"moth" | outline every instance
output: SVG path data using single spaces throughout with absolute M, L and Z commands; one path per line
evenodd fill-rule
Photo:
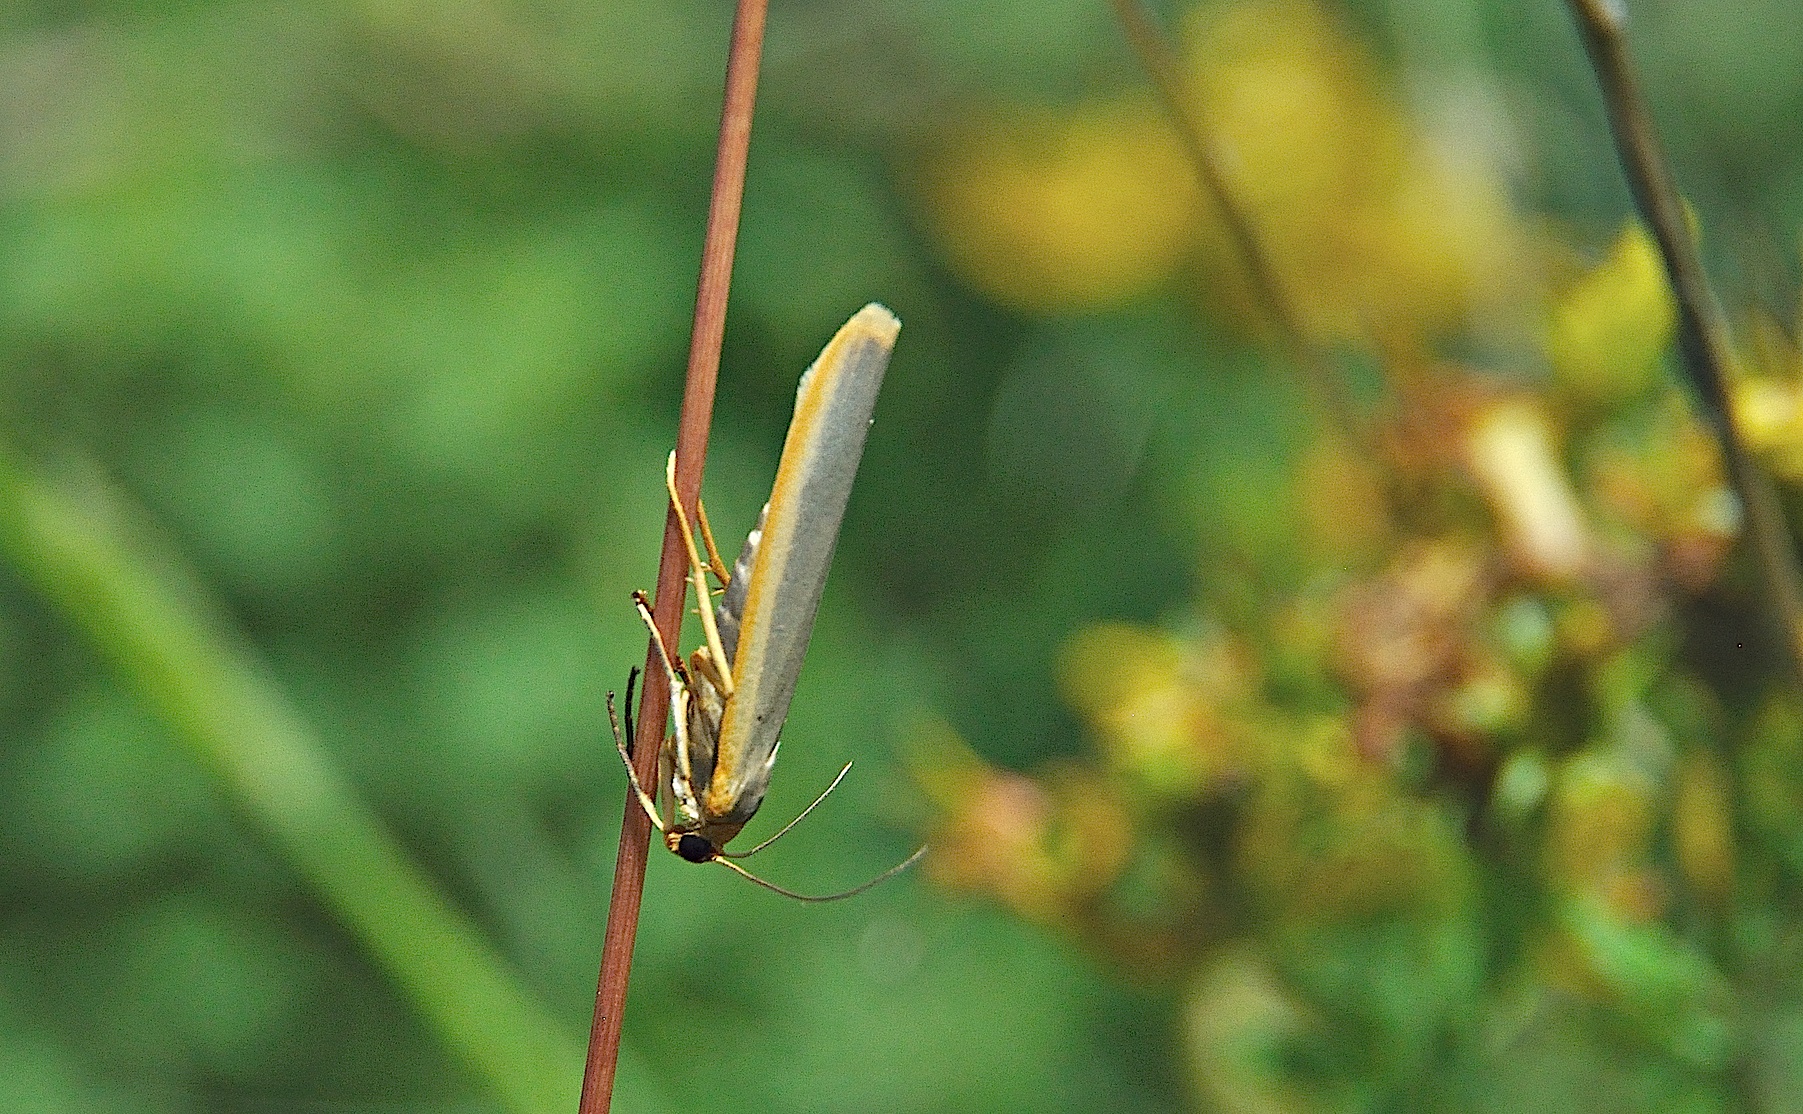
M 673 729 L 660 750 L 659 777 L 670 810 L 666 816 L 639 782 L 609 693 L 607 704 L 616 744 L 635 795 L 669 850 L 690 863 L 717 863 L 765 888 L 802 901 L 833 901 L 860 893 L 914 864 L 926 853 L 926 847 L 858 888 L 823 896 L 804 896 L 757 877 L 734 861 L 755 854 L 787 833 L 831 792 L 850 769 L 849 762 L 811 804 L 774 835 L 743 853 L 725 850 L 763 802 L 779 748 L 779 737 L 795 689 L 878 394 L 901 323 L 889 310 L 872 302 L 840 328 L 799 382 L 795 409 L 770 497 L 729 573 L 720 558 L 704 510 L 696 505 L 705 557 L 675 489 L 673 452 L 666 467 L 666 486 L 685 546 L 705 640 L 686 660 L 670 653 L 654 623 L 645 593 L 633 593 L 635 605 L 654 641 L 669 685 Z M 716 604 L 709 574 L 722 586 Z

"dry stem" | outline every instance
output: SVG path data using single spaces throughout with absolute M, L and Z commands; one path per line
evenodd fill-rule
M 766 13 L 766 0 L 739 0 L 731 34 L 715 173 L 703 249 L 676 449 L 675 484 L 682 505 L 695 516 L 707 446 L 743 192 Z M 604 938 L 596 1002 L 578 1114 L 605 1114 L 610 1110 L 629 976 L 652 828 L 636 800 L 628 793 Z M 633 741 L 635 766 L 643 784 L 654 785 L 670 695 L 653 647 L 648 647 L 644 687 Z M 686 554 L 673 509 L 667 516 L 653 609 L 655 623 L 666 642 L 676 643 L 686 596 Z
M 1658 243 L 1678 308 L 1681 363 L 1717 436 L 1730 482 L 1743 507 L 1748 538 L 1794 678 L 1803 684 L 1803 573 L 1772 480 L 1749 455 L 1736 423 L 1725 377 L 1731 358 L 1726 326 L 1705 275 L 1691 225 L 1658 143 L 1653 120 L 1630 67 L 1624 36 L 1625 13 L 1619 0 L 1569 0 L 1602 95 L 1619 156 L 1635 203 Z

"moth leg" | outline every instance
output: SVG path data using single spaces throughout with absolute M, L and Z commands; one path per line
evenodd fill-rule
M 673 693 L 673 706 L 675 767 L 671 782 L 672 791 L 676 798 L 678 809 L 699 821 L 702 811 L 694 790 L 694 781 L 690 757 L 688 718 L 693 696 L 692 691 L 686 688 L 679 693 Z
M 616 744 L 616 748 L 628 775 L 631 788 L 654 828 L 663 834 L 667 830 L 653 800 L 641 785 L 628 750 L 615 706 L 614 693 L 608 692 L 605 701 Z
M 720 586 L 720 591 L 724 591 L 730 580 L 730 574 L 718 551 L 705 508 L 704 504 L 698 497 L 697 504 L 697 513 L 702 541 L 708 557 L 710 569 Z
M 680 659 L 671 657 L 651 614 L 648 601 L 643 591 L 633 591 L 634 603 L 664 663 L 671 692 L 672 719 L 675 725 L 675 749 L 679 763 L 678 776 L 671 778 L 671 787 L 678 808 L 692 816 L 699 817 L 699 807 L 694 793 L 688 758 L 688 712 L 692 697 L 692 682 Z M 659 822 L 659 831 L 668 831 Z
M 670 654 L 666 645 L 651 613 L 649 601 L 644 592 L 639 590 L 634 590 L 632 596 L 636 608 L 654 643 L 665 666 L 666 674 L 674 686 L 679 682 L 684 688 L 690 684 L 690 679 L 681 659 Z
M 688 554 L 692 579 L 697 593 L 698 611 L 709 647 L 720 670 L 722 683 L 718 686 L 724 699 L 731 699 L 734 688 L 711 602 L 711 593 L 706 583 L 705 572 L 709 567 L 701 557 L 691 528 L 675 487 L 675 455 L 673 451 L 668 458 L 666 473 L 666 486 Z
M 688 664 L 692 673 L 713 684 L 715 688 L 724 691 L 723 678 L 708 647 L 702 647 L 692 653 Z

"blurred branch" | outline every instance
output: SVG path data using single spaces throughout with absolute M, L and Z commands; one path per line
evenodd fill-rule
M 1228 178 L 1221 154 L 1197 119 L 1179 60 L 1142 0 L 1113 0 L 1113 5 L 1130 44 L 1149 75 L 1204 194 L 1211 200 L 1250 280 L 1253 293 L 1277 331 L 1288 356 L 1302 370 L 1304 382 L 1313 399 L 1343 437 L 1358 444 L 1362 423 L 1341 381 L 1325 354 L 1310 340 L 1265 248 L 1254 222 Z
M 678 495 L 691 519 L 695 519 L 706 454 L 743 193 L 767 5 L 765 0 L 739 0 L 731 33 L 714 179 L 706 226 L 676 448 L 675 481 Z M 610 1107 L 652 826 L 630 791 L 626 799 L 578 1114 L 606 1114 Z M 634 762 L 641 784 L 655 787 L 670 695 L 654 643 L 647 648 L 644 685 L 633 744 Z M 677 645 L 686 595 L 686 556 L 673 509 L 668 511 L 653 606 L 654 621 L 666 645 Z
M 233 633 L 229 622 L 139 514 L 93 475 L 41 476 L 0 445 L 0 548 L 120 672 L 127 684 L 174 728 L 174 733 L 223 784 L 236 807 L 313 886 L 321 898 L 366 946 L 448 1047 L 514 1114 L 543 1114 L 568 1102 L 568 1080 L 577 1058 L 576 1045 L 525 991 L 469 920 L 447 902 L 323 751 L 301 715 Z
M 1705 275 L 1692 226 L 1658 142 L 1653 120 L 1630 67 L 1624 38 L 1625 11 L 1620 0 L 1569 0 L 1601 92 L 1624 173 L 1637 206 L 1658 243 L 1678 308 L 1681 363 L 1715 431 L 1731 483 L 1745 513 L 1746 531 L 1794 679 L 1803 685 L 1803 573 L 1772 480 L 1749 455 L 1738 429 L 1728 393 L 1727 372 L 1731 359 L 1726 327 Z

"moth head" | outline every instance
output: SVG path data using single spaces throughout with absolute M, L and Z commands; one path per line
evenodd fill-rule
M 690 863 L 706 863 L 718 857 L 718 849 L 707 839 L 693 832 L 682 832 L 672 831 L 666 834 L 666 844 L 671 851 Z

